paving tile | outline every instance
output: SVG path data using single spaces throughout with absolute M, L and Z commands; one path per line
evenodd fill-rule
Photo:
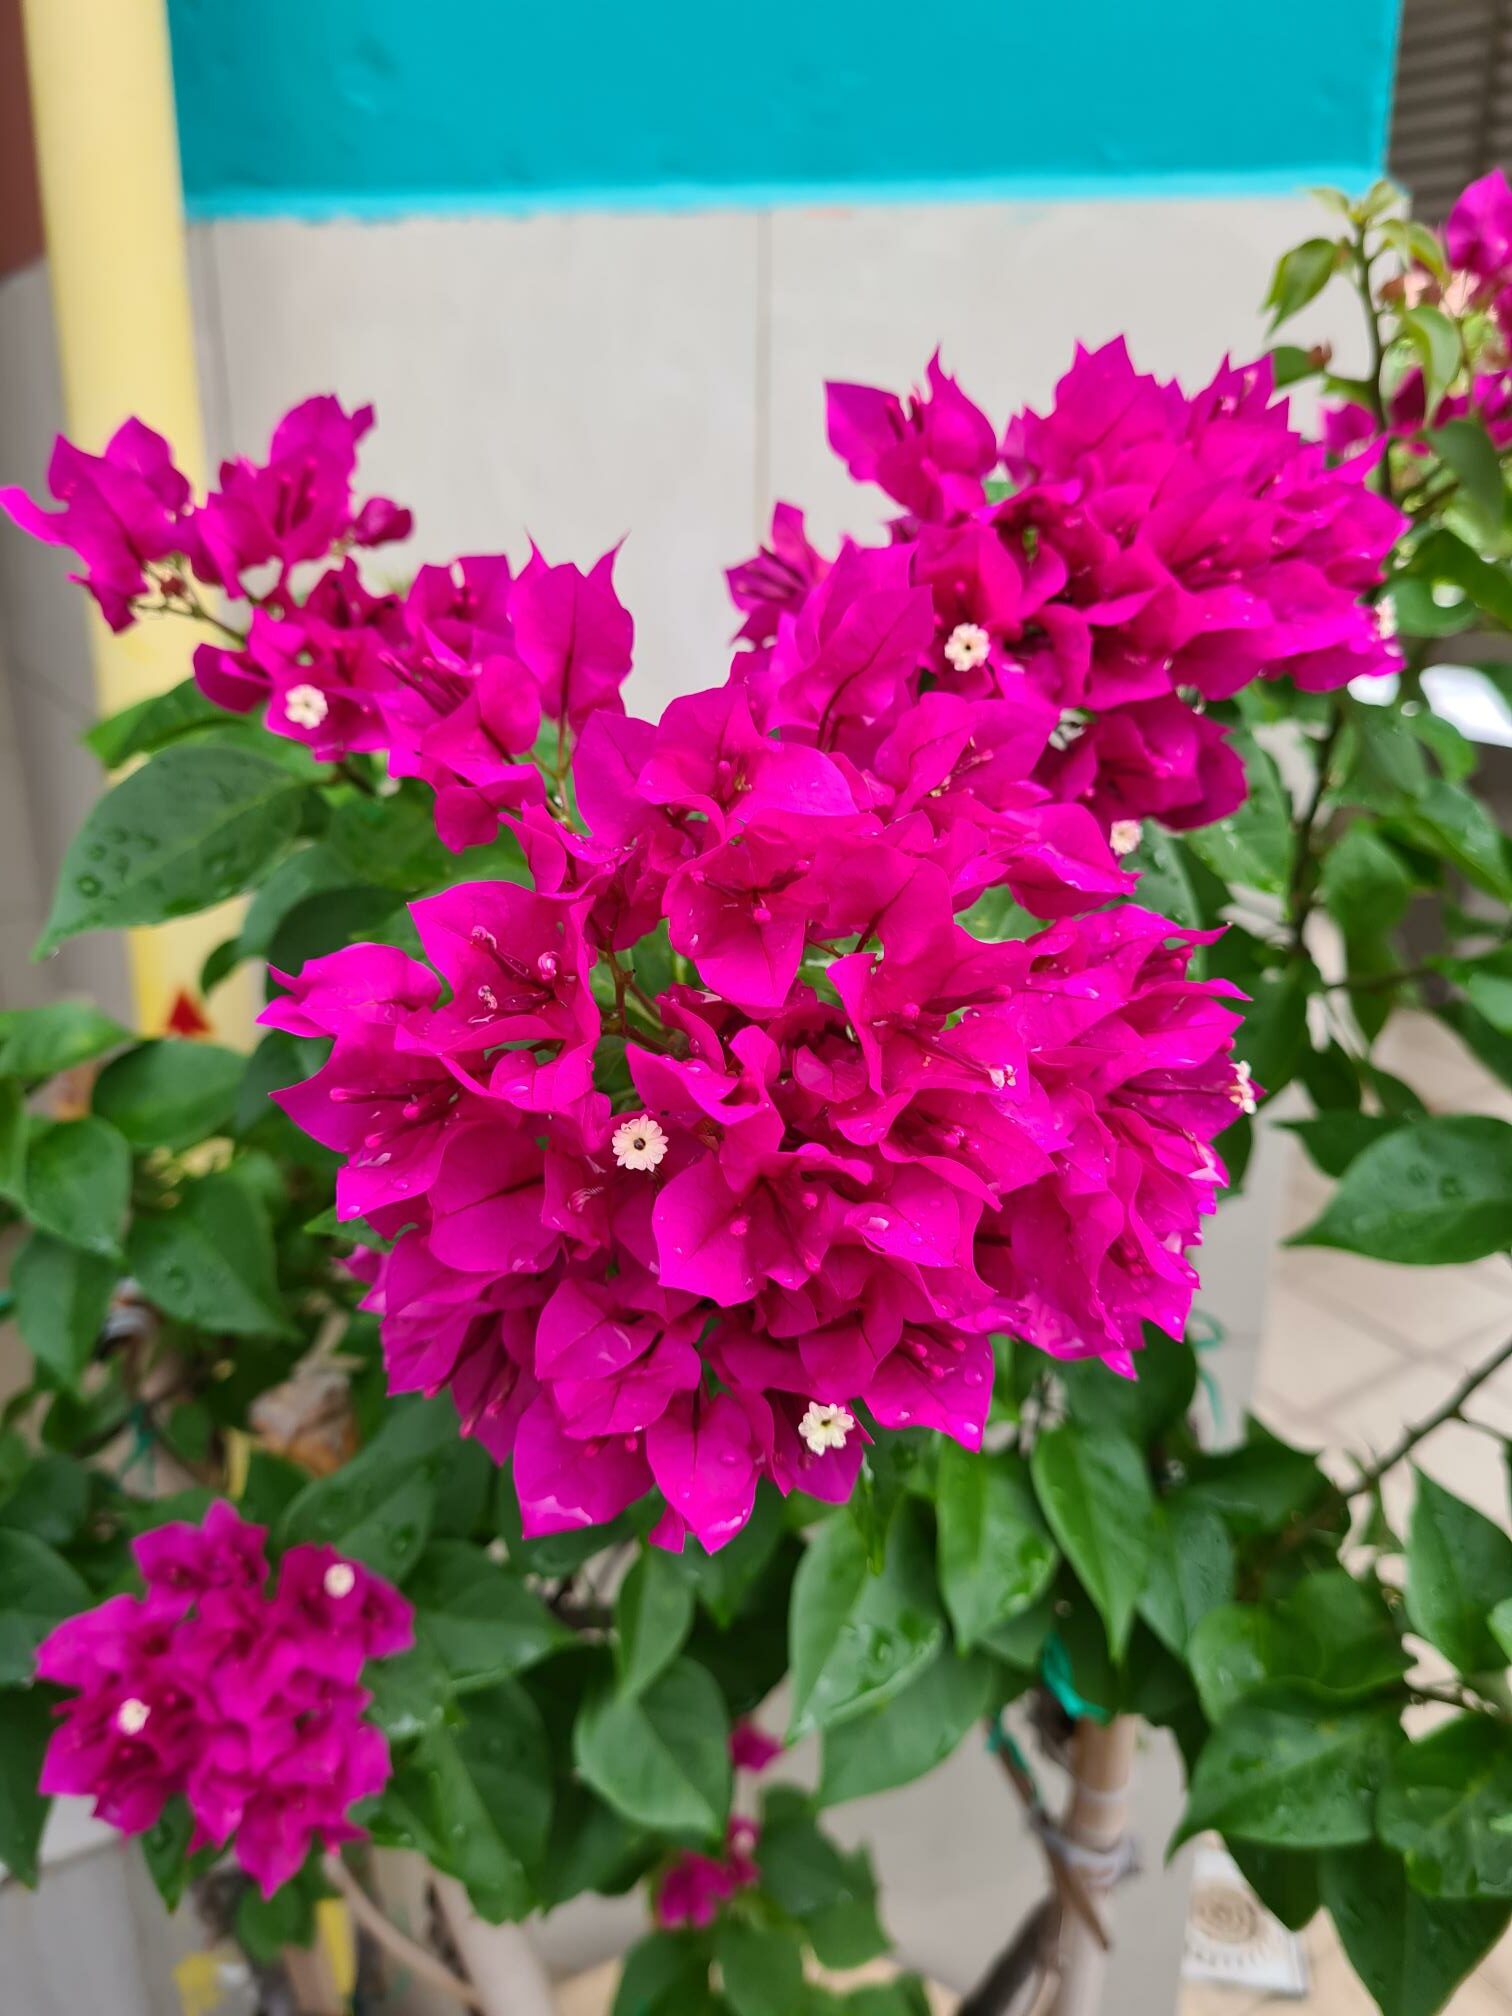
M 1283 1280 L 1272 1289 L 1258 1371 L 1261 1392 L 1274 1395 L 1292 1416 L 1308 1421 L 1323 1417 L 1334 1403 L 1362 1385 L 1392 1378 L 1412 1362 L 1371 1328 L 1304 1293 L 1292 1282 Z
M 1410 1355 L 1428 1355 L 1451 1349 L 1459 1340 L 1502 1319 L 1512 1319 L 1512 1268 L 1447 1268 L 1399 1266 L 1325 1248 L 1288 1248 L 1278 1259 L 1275 1281 L 1369 1328 Z

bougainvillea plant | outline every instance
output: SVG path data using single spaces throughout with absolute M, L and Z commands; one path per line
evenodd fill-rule
M 915 1778 L 984 1727 L 1046 1842 L 1055 1888 L 976 2010 L 1059 1968 L 1060 1913 L 1096 1914 L 1112 1865 L 1069 1852 L 1004 1709 L 1028 1696 L 1047 1766 L 1079 1773 L 1136 1718 L 1174 1730 L 1191 1780 L 1181 1837 L 1214 1828 L 1288 1925 L 1325 1906 L 1387 2016 L 1431 2016 L 1512 1914 L 1512 1538 L 1426 1476 L 1402 1539 L 1382 1491 L 1411 1447 L 1466 1406 L 1506 1347 L 1399 1443 L 1336 1475 L 1251 1420 L 1227 1447 L 1200 1433 L 1192 1307 L 1202 1223 L 1245 1167 L 1257 1104 L 1296 1085 L 1294 1128 L 1338 1192 L 1304 1238 L 1404 1265 L 1471 1262 L 1512 1242 L 1512 1126 L 1488 1115 L 1436 1116 L 1373 1056 L 1393 1009 L 1429 1009 L 1512 1083 L 1512 861 L 1425 671 L 1448 635 L 1512 630 L 1505 481 L 1512 192 L 1495 176 L 1467 191 L 1442 238 L 1407 220 L 1385 184 L 1280 263 L 1270 297 L 1279 322 L 1341 278 L 1367 311 L 1368 376 L 1286 345 L 1191 392 L 1138 372 L 1121 342 L 1077 355 L 1048 407 L 996 426 L 934 359 L 916 394 L 830 386 L 831 445 L 896 511 L 879 538 L 820 552 L 792 505 L 728 580 L 741 627 L 727 671 L 643 722 L 623 710 L 634 633 L 612 567 L 469 557 L 386 588 L 358 556 L 411 534 L 410 513 L 353 487 L 371 411 L 312 398 L 200 498 L 139 420 L 94 455 L 60 442 L 45 504 L 0 491 L 18 524 L 70 552 L 108 624 L 193 623 L 193 677 L 92 732 L 115 782 L 74 843 L 42 945 L 251 898 L 202 981 L 266 967 L 265 1036 L 249 1056 L 198 1039 L 129 1034 L 80 1003 L 0 1019 L 0 1188 L 29 1232 L 11 1271 L 15 1314 L 36 1366 L 0 1434 L 0 1857 L 27 1877 L 51 1792 L 83 1792 L 145 1848 L 167 1898 L 225 1853 L 250 1879 L 235 1926 L 259 1961 L 309 1935 L 314 1897 L 361 1874 L 364 1841 L 416 1850 L 496 1920 L 645 1880 L 657 1928 L 628 1958 L 619 2012 L 916 2011 L 917 1983 L 840 1993 L 821 1978 L 883 1949 L 868 1864 L 818 1831 L 823 1807 Z M 816 1733 L 820 1776 L 731 1806 L 735 1775 Z M 1302 429 L 1281 386 L 1321 379 L 1319 425 Z M 750 1721 L 786 1675 L 787 1725 Z

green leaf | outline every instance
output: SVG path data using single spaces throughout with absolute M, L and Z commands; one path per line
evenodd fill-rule
M 1373 1844 L 1323 1858 L 1322 1893 L 1348 1958 L 1384 2016 L 1434 2016 L 1445 2007 L 1457 1986 L 1495 1945 L 1507 1923 L 1510 1908 L 1504 1903 L 1465 1903 L 1426 1898 L 1411 1885 L 1402 1859 Z
M 493 1923 L 525 1917 L 536 1903 L 532 1874 L 545 1852 L 552 1806 L 552 1771 L 546 1733 L 534 1704 L 518 1684 L 509 1682 L 468 1698 L 462 1726 L 429 1730 L 396 1773 L 386 1794 L 414 1828 L 416 1846 L 438 1867 L 462 1881 L 478 1914 Z
M 1246 799 L 1234 812 L 1187 835 L 1186 844 L 1224 882 L 1278 895 L 1288 886 L 1293 846 L 1291 807 L 1273 758 L 1242 728 L 1230 736 L 1231 745 L 1242 758 L 1249 787 Z
M 1309 1120 L 1279 1123 L 1299 1138 L 1315 1166 L 1323 1173 L 1335 1179 L 1341 1178 L 1349 1166 L 1369 1147 L 1404 1124 L 1401 1116 L 1335 1110 Z
M 183 1150 L 227 1129 L 248 1059 L 235 1051 L 207 1043 L 166 1038 L 141 1044 L 108 1065 L 94 1086 L 93 1112 L 115 1126 L 133 1148 Z
M 827 1522 L 810 1545 L 793 1581 L 789 1630 L 793 1699 L 789 1741 L 841 1722 L 894 1696 L 931 1660 L 945 1636 L 929 1552 L 916 1506 L 905 1498 L 893 1511 L 881 1568 L 874 1573 L 865 1539 L 853 1518 L 843 1514 Z
M 1508 1664 L 1512 1666 L 1512 1594 L 1495 1605 L 1488 1618 L 1488 1626 L 1497 1643 L 1506 1655 Z
M 267 1967 L 277 1963 L 285 1948 L 310 1948 L 316 1935 L 316 1903 L 324 1891 L 324 1884 L 302 1872 L 266 1898 L 255 1884 L 246 1886 L 237 1899 L 232 1929 L 237 1942 L 257 1965 Z
M 0 1525 L 26 1531 L 53 1547 L 63 1548 L 76 1537 L 90 1511 L 92 1472 L 81 1463 L 60 1454 L 45 1452 L 30 1460 L 16 1484 L 0 1504 Z
M 1306 350 L 1294 345 L 1284 344 L 1275 346 L 1269 351 L 1275 387 L 1279 391 L 1317 374 L 1322 370 L 1324 353 L 1314 350 Z
M 1512 575 L 1503 566 L 1486 561 L 1471 546 L 1445 527 L 1437 527 L 1413 549 L 1409 565 L 1412 576 L 1432 582 L 1447 583 L 1463 590 L 1483 613 L 1505 627 L 1512 628 Z
M 1406 1604 L 1414 1628 L 1445 1654 L 1462 1674 L 1497 1671 L 1507 1662 L 1489 1622 L 1490 1614 L 1512 1588 L 1512 1536 L 1422 1472 L 1416 1470 L 1416 1495 L 1408 1534 Z
M 39 1365 L 61 1387 L 75 1387 L 91 1359 L 105 1321 L 120 1270 L 118 1263 L 68 1244 L 44 1232 L 34 1232 L 12 1263 L 11 1285 L 15 1298 L 15 1318 L 23 1339 Z
M 1290 249 L 1282 255 L 1275 269 L 1264 305 L 1271 313 L 1270 332 L 1318 296 L 1338 268 L 1344 248 L 1333 240 L 1313 238 Z
M 1464 1899 L 1495 1897 L 1512 1899 L 1512 1834 L 1506 1822 L 1512 1811 L 1512 1726 L 1488 1715 L 1467 1714 L 1443 1725 L 1397 1754 L 1380 1795 L 1376 1827 L 1381 1840 L 1405 1856 L 1411 1885 L 1428 1896 Z
M 1443 858 L 1478 888 L 1502 900 L 1512 900 L 1512 871 L 1504 838 L 1482 802 L 1462 785 L 1438 776 L 1429 780 L 1409 812 L 1398 815 L 1393 823 L 1409 842 Z
M 1105 1430 L 1088 1433 L 1069 1421 L 1038 1438 L 1031 1459 L 1035 1489 L 1052 1531 L 1105 1624 L 1113 1657 L 1120 1660 L 1127 1645 L 1136 1603 L 1146 1580 L 1154 1543 L 1154 1503 L 1143 1454 L 1126 1436 Z
M 177 1204 L 167 1211 L 134 1219 L 127 1245 L 128 1264 L 147 1298 L 169 1316 L 211 1332 L 256 1337 L 288 1335 L 291 1330 L 279 1298 L 272 1236 L 260 1205 L 247 1187 L 230 1174 L 217 1174 L 184 1184 Z
M 119 1256 L 121 1227 L 130 1201 L 131 1153 L 122 1135 L 102 1120 L 87 1117 L 34 1127 L 28 1140 L 23 1179 L 25 1213 L 37 1227 L 84 1251 L 109 1258 Z
M 217 1851 L 207 1846 L 190 1856 L 188 1846 L 196 1825 L 184 1794 L 175 1794 L 169 1800 L 157 1822 L 139 1837 L 146 1867 L 166 1907 L 170 1912 L 177 1909 L 192 1878 L 213 1860 Z
M 1506 1248 L 1512 1241 L 1512 1124 L 1487 1115 L 1425 1118 L 1400 1127 L 1366 1149 L 1348 1165 L 1337 1192 L 1320 1217 L 1286 1243 L 1328 1246 L 1406 1265 L 1462 1264 Z
M 886 1950 L 887 1941 L 877 1918 L 875 1880 L 865 1850 L 842 1853 L 818 1827 L 801 1794 L 791 1787 L 778 1787 L 766 1796 L 763 1829 L 755 1851 L 764 1890 L 782 1910 L 802 1923 L 820 1964 L 838 1969 L 859 1966 Z
M 1281 1694 L 1269 1699 L 1245 1701 L 1207 1738 L 1191 1777 L 1187 1808 L 1172 1846 L 1211 1826 L 1260 1845 L 1284 1848 L 1342 1847 L 1370 1840 L 1374 1795 L 1391 1750 L 1401 1739 L 1394 1712 L 1380 1708 L 1332 1710 L 1307 1697 Z
M 363 1672 L 363 1682 L 374 1697 L 367 1712 L 392 1743 L 407 1743 L 444 1722 L 452 1697 L 449 1676 L 429 1644 L 419 1643 L 405 1653 L 369 1662 Z
M 621 1691 L 628 1696 L 642 1691 L 677 1657 L 693 1625 L 695 1593 L 673 1557 L 659 1548 L 643 1548 L 622 1583 L 615 1602 L 615 1657 Z
M 0 1865 L 27 1887 L 36 1885 L 38 1871 L 38 1849 L 51 1801 L 37 1790 L 46 1748 L 55 1726 L 52 1710 L 54 1697 L 44 1688 L 0 1692 Z
M 697 1998 L 707 1992 L 708 1960 L 703 1943 L 683 1933 L 655 1932 L 642 1939 L 627 1955 L 613 2007 L 612 2016 L 684 2016 L 702 2016 Z
M 72 936 L 91 930 L 160 922 L 202 910 L 240 891 L 295 836 L 304 788 L 279 762 L 246 749 L 208 745 L 171 747 L 128 776 L 94 806 L 66 855 L 54 904 L 36 954 L 41 957 Z
M 574 1728 L 574 1757 L 581 1776 L 614 1808 L 632 1820 L 664 1832 L 690 1833 L 711 1841 L 722 1837 L 729 1810 L 731 1787 L 728 1717 L 717 1684 L 703 1667 L 682 1657 L 640 1694 L 631 1696 L 604 1687 L 590 1697 Z
M 1311 1921 L 1321 1906 L 1320 1859 L 1317 1855 L 1259 1846 L 1239 1839 L 1226 1839 L 1225 1845 L 1260 1902 L 1289 1930 L 1300 1931 Z
M 1499 530 L 1504 502 L 1504 484 L 1498 453 L 1481 421 L 1468 416 L 1452 419 L 1424 434 L 1428 445 L 1441 461 L 1459 477 L 1462 492 L 1489 529 Z
M 0 1075 L 33 1081 L 50 1078 L 93 1059 L 131 1040 L 129 1032 L 88 1002 L 60 1001 L 39 1008 L 12 1010 L 0 1015 Z
M 993 1663 L 982 1655 L 960 1658 L 947 1648 L 896 1696 L 824 1733 L 820 1804 L 831 1805 L 910 1783 L 946 1760 L 986 1711 L 994 1678 Z
M 1037 1505 L 1023 1460 L 1010 1452 L 971 1452 L 946 1439 L 939 1450 L 936 1496 L 938 1585 L 959 1646 L 968 1650 L 996 1625 L 1026 1610 L 1043 1594 L 1054 1576 L 1058 1555 Z
M 1297 1515 L 1310 1511 L 1330 1485 L 1313 1456 L 1292 1447 L 1252 1420 L 1247 1425 L 1247 1440 L 1240 1446 L 1217 1453 L 1200 1455 L 1189 1465 L 1187 1496 L 1218 1510 L 1232 1530 L 1246 1535 L 1279 1532 Z
M 1499 1031 L 1466 1002 L 1455 1000 L 1439 1005 L 1434 1012 L 1460 1039 L 1475 1058 L 1494 1076 L 1504 1084 L 1512 1087 L 1512 1038 Z
M 1179 1493 L 1155 1507 L 1148 1578 L 1137 1603 L 1138 1613 L 1170 1652 L 1184 1660 L 1192 1634 L 1205 1618 L 1232 1597 L 1235 1584 L 1235 1552 L 1224 1521 L 1212 1507 Z
M 1387 932 L 1400 922 L 1412 897 L 1414 881 L 1399 854 L 1366 821 L 1354 820 L 1340 840 L 1325 853 L 1320 878 L 1321 895 L 1330 914 L 1344 928 L 1350 931 Z
M 1097 1358 L 1064 1362 L 1055 1368 L 1065 1388 L 1070 1413 L 1083 1427 L 1115 1430 L 1144 1449 L 1186 1416 L 1194 1397 L 1198 1375 L 1196 1354 L 1189 1342 L 1171 1338 L 1149 1326 L 1146 1345 L 1134 1356 L 1135 1377 L 1125 1379 Z
M 1137 899 L 1141 905 L 1188 928 L 1200 928 L 1206 921 L 1194 887 L 1185 852 L 1176 838 L 1152 820 L 1143 822 L 1139 849 L 1124 865 L 1140 871 Z
M 305 1540 L 327 1544 L 368 1564 L 392 1580 L 402 1582 L 424 1550 L 436 1504 L 436 1477 L 457 1434 L 455 1410 L 444 1396 L 433 1401 L 415 1402 L 392 1412 L 379 1434 L 350 1462 L 331 1475 L 312 1481 L 289 1505 L 278 1528 L 277 1541 L 281 1549 Z
M 1188 1657 L 1203 1709 L 1210 1722 L 1221 1723 L 1238 1703 L 1273 1683 L 1284 1683 L 1325 1703 L 1357 1700 L 1395 1686 L 1411 1663 L 1382 1597 L 1340 1569 L 1329 1569 L 1305 1577 L 1286 1595 L 1265 1604 L 1226 1604 L 1207 1613 L 1192 1635 Z
M 720 1924 L 715 1941 L 715 1953 L 727 2001 L 738 2016 L 792 2016 L 800 2001 L 803 1982 L 803 1958 L 801 1944 L 785 1930 L 764 1928 L 728 1918 Z
M 81 739 L 107 770 L 117 769 L 133 757 L 153 751 L 196 729 L 221 726 L 228 720 L 225 711 L 206 698 L 192 677 L 160 694 L 153 695 L 100 720 Z
M 61 1555 L 30 1533 L 0 1528 L 0 1689 L 31 1684 L 36 1649 L 57 1623 L 92 1604 L 91 1592 L 80 1576 Z
M 767 1571 L 784 1533 L 781 1499 L 769 1486 L 758 1489 L 752 1517 L 735 1537 L 711 1556 L 695 1541 L 690 1540 L 681 1556 L 673 1557 L 694 1586 L 700 1601 L 719 1628 L 728 1630 Z
M 432 1541 L 405 1582 L 404 1592 L 415 1607 L 418 1636 L 436 1652 L 456 1689 L 485 1686 L 523 1671 L 576 1640 L 518 1577 L 491 1560 L 482 1549 L 457 1540 Z
M 1439 308 L 1424 303 L 1403 312 L 1400 319 L 1399 333 L 1415 351 L 1423 375 L 1426 413 L 1432 414 L 1458 375 L 1462 364 L 1462 347 L 1458 325 Z

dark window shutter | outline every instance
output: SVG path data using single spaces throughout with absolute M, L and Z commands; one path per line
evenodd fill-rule
M 1498 163 L 1512 160 L 1512 0 L 1404 0 L 1390 147 L 1390 173 L 1411 193 L 1415 213 L 1430 223 L 1441 222 L 1462 187 Z

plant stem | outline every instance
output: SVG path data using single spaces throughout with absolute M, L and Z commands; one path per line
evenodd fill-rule
M 1512 1359 L 1512 1337 L 1508 1337 L 1491 1356 L 1467 1375 L 1442 1404 L 1421 1422 L 1408 1428 L 1382 1458 L 1362 1472 L 1358 1480 L 1344 1495 L 1353 1497 L 1374 1489 L 1386 1475 L 1408 1456 L 1414 1448 L 1441 1426 L 1458 1417 L 1469 1398 L 1506 1363 Z
M 483 2010 L 483 2001 L 473 1986 L 456 1975 L 423 1946 L 392 1924 L 337 1855 L 328 1852 L 321 1860 L 321 1873 L 341 1894 L 354 1918 L 400 1965 L 470 2009 Z
M 1316 746 L 1317 772 L 1313 790 L 1300 818 L 1295 835 L 1295 849 L 1287 905 L 1293 957 L 1305 954 L 1305 935 L 1314 900 L 1317 876 L 1317 863 L 1313 845 L 1314 833 L 1331 780 L 1331 762 L 1344 722 L 1343 706 L 1336 700 L 1331 704 L 1329 724 Z
M 373 784 L 356 766 L 350 758 L 342 758 L 334 767 L 338 775 L 365 796 L 376 800 L 379 794 Z

